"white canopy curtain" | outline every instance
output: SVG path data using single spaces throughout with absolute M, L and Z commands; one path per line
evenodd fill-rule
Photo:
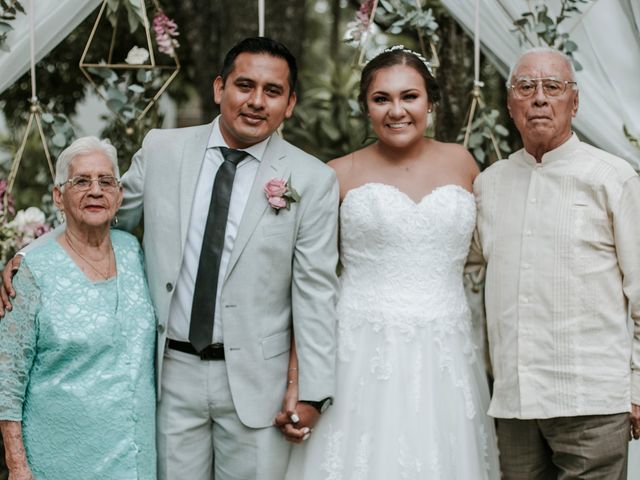
M 35 58 L 38 62 L 57 45 L 100 4 L 102 0 L 35 0 Z M 0 52 L 0 93 L 15 82 L 23 74 L 29 69 L 30 61 L 29 14 L 27 1 L 22 0 L 21 4 L 26 9 L 26 15 L 19 13 L 12 23 L 14 30 L 8 34 L 7 43 L 12 51 L 9 52 Z
M 580 93 L 580 107 L 574 125 L 586 141 L 632 162 L 636 168 L 640 168 L 640 151 L 628 142 L 623 132 L 623 124 L 636 136 L 640 136 L 640 88 L 638 84 L 640 77 L 640 2 L 636 0 L 595 0 L 580 7 L 584 15 L 575 14 L 560 25 L 563 31 L 570 31 L 571 38 L 579 45 L 576 57 L 585 69 L 576 74 Z M 513 31 L 513 21 L 538 2 L 527 0 L 480 0 L 480 37 L 484 51 L 494 58 L 499 69 L 506 75 L 510 67 L 524 47 L 520 47 L 517 34 Z M 442 0 L 443 4 L 463 27 L 472 33 L 474 28 L 475 0 Z M 550 10 L 556 14 L 560 11 L 560 0 L 545 0 Z

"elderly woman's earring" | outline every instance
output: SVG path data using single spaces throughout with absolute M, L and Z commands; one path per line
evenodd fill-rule
M 111 225 L 111 226 L 115 227 L 117 226 L 119 221 L 117 215 L 115 215 L 112 220 Z
M 59 224 L 64 223 L 65 223 L 66 220 L 64 211 L 62 210 L 57 210 L 56 213 L 56 219 Z

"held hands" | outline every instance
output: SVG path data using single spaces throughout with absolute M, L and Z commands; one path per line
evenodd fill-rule
M 298 401 L 298 393 L 297 380 L 290 380 L 284 397 L 282 410 L 277 414 L 273 424 L 280 429 L 287 441 L 294 443 L 300 443 L 309 438 L 313 427 L 321 414 L 312 406 Z
M 312 429 L 318 421 L 320 414 L 313 406 L 298 401 L 293 408 L 286 408 L 277 415 L 273 424 L 280 429 L 287 441 L 294 443 L 300 443 L 308 439 L 312 432 Z
M 10 311 L 12 308 L 11 298 L 15 297 L 15 292 L 12 285 L 12 280 L 20 265 L 22 260 L 22 256 L 17 255 L 8 261 L 2 273 L 2 284 L 0 287 L 0 317 L 4 317 L 6 311 Z

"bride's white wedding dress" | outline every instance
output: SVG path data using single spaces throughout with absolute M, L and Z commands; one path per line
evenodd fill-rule
M 489 395 L 483 363 L 473 339 L 470 315 L 463 286 L 463 269 L 475 223 L 476 208 L 473 195 L 461 187 L 453 185 L 439 187 L 417 203 L 392 185 L 369 183 L 349 191 L 341 206 L 341 260 L 343 267 L 338 307 L 338 353 L 336 402 L 322 416 L 308 441 L 293 449 L 287 480 L 360 480 L 433 479 L 454 480 L 499 479 L 499 470 L 493 421 L 486 415 Z

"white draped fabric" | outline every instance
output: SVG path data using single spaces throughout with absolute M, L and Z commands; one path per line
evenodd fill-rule
M 623 132 L 623 124 L 636 136 L 640 136 L 640 89 L 638 82 L 640 78 L 640 2 L 636 0 L 597 0 L 581 7 L 583 14 L 576 14 L 560 26 L 570 32 L 571 39 L 578 44 L 577 58 L 584 68 L 577 76 L 580 93 L 580 108 L 574 124 L 585 140 L 601 148 L 624 158 L 633 163 L 636 168 L 640 168 L 640 151 L 628 142 Z M 480 36 L 484 51 L 492 57 L 504 75 L 522 50 L 534 45 L 520 47 L 517 35 L 513 31 L 513 21 L 537 2 L 522 0 L 480 0 Z M 441 0 L 444 5 L 463 27 L 472 33 L 474 28 L 475 0 Z M 560 9 L 560 0 L 544 1 L 556 15 Z
M 101 0 L 35 0 L 35 60 L 39 61 L 62 40 L 101 3 Z M 10 47 L 11 52 L 0 52 L 0 92 L 4 91 L 30 68 L 30 47 L 28 2 L 22 0 L 21 3 L 24 7 L 27 14 L 18 14 L 16 20 L 12 22 L 13 30 L 8 34 L 7 43 Z

